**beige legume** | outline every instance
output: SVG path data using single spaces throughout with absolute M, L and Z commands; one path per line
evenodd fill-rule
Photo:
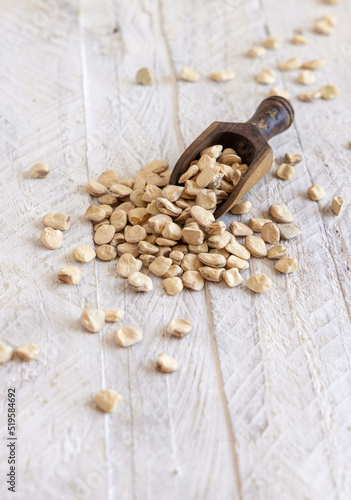
M 105 322 L 117 322 L 121 320 L 124 314 L 124 312 L 120 309 L 105 309 L 103 310 L 105 318 Z
M 279 96 L 284 97 L 284 98 L 289 100 L 290 98 L 290 94 L 288 91 L 284 89 L 280 89 L 276 87 L 272 87 L 269 92 L 269 96 Z
M 107 261 L 113 260 L 117 256 L 117 252 L 116 248 L 111 245 L 105 244 L 107 245 L 102 245 L 97 248 L 96 251 L 96 255 L 100 260 Z
M 275 71 L 268 68 L 266 68 L 262 70 L 256 76 L 256 81 L 261 84 L 265 84 L 266 85 L 274 83 L 276 79 L 276 76 Z
M 37 359 L 40 353 L 40 348 L 37 344 L 31 343 L 27 343 L 29 344 L 24 344 L 16 348 L 15 351 L 16 356 L 23 361 L 29 362 L 30 361 Z
M 288 251 L 286 247 L 280 244 L 279 244 L 272 247 L 268 250 L 267 255 L 268 259 L 270 259 L 274 260 L 283 258 L 288 256 Z
M 46 226 L 56 230 L 60 230 L 62 231 L 66 230 L 70 227 L 71 223 L 71 219 L 68 215 L 61 213 L 49 213 L 42 218 L 42 223 Z
M 123 398 L 119 393 L 112 389 L 104 389 L 95 394 L 94 399 L 97 406 L 104 412 L 109 413 L 115 411 L 118 406 L 122 403 Z
M 227 286 L 231 288 L 235 287 L 239 285 L 243 282 L 243 278 L 239 273 L 238 269 L 236 268 L 232 268 L 223 272 L 223 279 L 227 285 Z
M 300 68 L 302 65 L 302 61 L 300 58 L 296 57 L 280 62 L 278 66 L 280 70 L 285 71 L 295 70 Z
M 186 66 L 183 66 L 180 72 L 179 77 L 181 79 L 185 81 L 191 82 L 195 82 L 199 80 L 200 76 L 198 72 L 197 72 L 191 68 Z
M 95 180 L 90 179 L 87 185 L 87 190 L 90 195 L 95 196 L 101 196 L 107 193 L 108 190 L 106 186 Z
M 167 278 L 163 280 L 163 285 L 165 290 L 168 295 L 175 295 L 179 293 L 183 290 L 183 285 L 182 280 L 178 277 L 175 277 L 171 278 Z
M 231 71 L 227 70 L 219 70 L 221 71 L 214 72 L 210 74 L 210 78 L 215 81 L 220 82 L 225 82 L 230 80 L 234 78 L 235 74 Z
M 308 195 L 312 201 L 318 201 L 322 199 L 326 196 L 326 194 L 324 190 L 320 185 L 314 184 L 308 188 Z
M 282 179 L 287 180 L 291 179 L 295 174 L 295 169 L 293 166 L 286 163 L 282 163 L 278 168 L 276 173 L 278 177 Z
M 213 282 L 220 282 L 222 279 L 224 270 L 223 268 L 219 268 L 217 269 L 212 267 L 204 266 L 199 268 L 199 271 L 205 280 Z
M 272 216 L 276 221 L 284 223 L 289 223 L 293 221 L 294 217 L 293 215 L 285 205 L 281 204 L 275 204 L 270 206 L 270 212 Z
M 317 60 L 313 60 L 305 62 L 302 66 L 303 69 L 317 70 L 320 69 L 325 66 L 326 62 L 324 60 L 320 59 L 315 59 Z
M 52 229 L 51 227 L 46 227 L 42 232 L 40 238 L 42 242 L 45 247 L 51 250 L 56 249 L 60 247 L 62 243 L 62 232 L 59 230 Z
M 321 98 L 322 95 L 320 91 L 319 90 L 317 91 L 313 91 L 299 94 L 298 97 L 301 101 L 306 102 L 311 102 L 317 99 Z
M 157 368 L 160 372 L 165 373 L 172 373 L 178 370 L 179 369 L 179 365 L 177 361 L 173 358 L 169 356 L 166 354 L 160 354 L 158 358 L 157 364 Z
M 286 163 L 287 163 L 291 165 L 295 165 L 302 161 L 302 159 L 301 155 L 297 154 L 294 154 L 286 153 L 284 158 Z
M 280 231 L 278 225 L 272 222 L 269 222 L 263 225 L 261 232 L 261 238 L 266 242 L 271 244 L 275 244 L 279 242 L 280 238 Z
M 339 94 L 339 88 L 334 85 L 326 85 L 321 88 L 320 91 L 322 99 L 328 100 L 335 99 Z
M 138 272 L 132 272 L 128 277 L 128 281 L 134 291 L 139 292 L 148 292 L 152 290 L 153 289 L 153 285 L 152 281 L 150 277 L 142 273 Z
M 295 272 L 297 268 L 297 260 L 293 258 L 285 257 L 280 259 L 275 263 L 274 267 L 280 272 L 286 274 Z
M 139 84 L 147 86 L 153 85 L 155 81 L 155 76 L 151 69 L 147 68 L 142 68 L 140 69 L 139 69 L 136 75 L 136 82 Z
M 305 69 L 300 72 L 297 78 L 297 81 L 302 84 L 307 85 L 314 83 L 316 80 L 315 74 L 310 70 Z
M 230 212 L 234 214 L 241 215 L 248 213 L 252 207 L 252 203 L 249 201 L 242 201 L 240 202 L 235 204 L 230 210 Z
M 253 233 L 252 229 L 245 224 L 239 222 L 233 221 L 232 221 L 229 228 L 230 232 L 235 236 L 245 236 L 252 235 Z
M 182 281 L 184 286 L 194 291 L 199 291 L 204 288 L 205 281 L 200 272 L 195 270 L 185 271 L 182 277 Z M 200 266 L 201 268 L 201 263 Z
M 114 333 L 114 339 L 117 344 L 122 347 L 128 347 L 135 344 L 139 342 L 143 339 L 143 334 L 141 330 L 135 327 L 127 325 L 117 329 Z
M 94 242 L 99 245 L 101 245 L 109 243 L 112 239 L 115 233 L 115 229 L 114 225 L 104 224 L 97 229 L 94 235 Z
M 3 364 L 12 359 L 14 352 L 14 351 L 11 346 L 8 345 L 1 341 L 0 342 L 0 364 Z
M 261 57 L 266 54 L 266 50 L 264 47 L 260 46 L 254 46 L 247 51 L 246 55 L 250 58 L 257 58 Z
M 48 174 L 50 170 L 49 166 L 47 163 L 43 162 L 39 162 L 34 165 L 30 168 L 29 173 L 32 178 L 41 178 L 39 179 L 45 178 Z
M 169 269 L 172 264 L 172 260 L 168 257 L 160 256 L 155 259 L 149 266 L 149 270 L 154 274 L 157 276 L 163 276 Z
M 201 207 L 195 205 L 195 206 L 191 207 L 190 210 L 191 217 L 197 222 L 200 226 L 205 227 L 215 222 L 215 219 L 213 215 L 209 212 Z
M 80 269 L 74 266 L 67 266 L 59 270 L 58 275 L 59 281 L 64 284 L 77 285 L 79 282 L 81 278 L 81 273 Z
M 106 216 L 106 214 L 105 210 L 99 207 L 90 205 L 92 206 L 89 206 L 85 213 L 84 218 L 91 221 L 96 222 L 100 222 L 104 220 Z
M 99 310 L 94 308 L 86 308 L 82 313 L 80 319 L 82 326 L 87 330 L 92 333 L 96 333 L 100 331 L 104 327 L 105 323 L 105 315 L 103 310 Z
M 167 332 L 179 338 L 183 338 L 189 334 L 192 331 L 193 327 L 192 323 L 190 321 L 182 319 L 173 319 L 168 323 L 167 328 Z
M 248 223 L 248 225 L 253 231 L 254 232 L 261 232 L 262 228 L 266 223 L 271 222 L 271 220 L 270 219 L 260 218 L 251 218 Z
M 307 42 L 307 40 L 305 36 L 301 34 L 295 34 L 290 42 L 297 45 L 305 45 Z
M 181 277 L 183 273 L 183 272 L 182 268 L 178 265 L 172 264 L 168 270 L 163 276 L 163 278 L 168 278 Z
M 121 255 L 116 265 L 117 274 L 123 278 L 128 278 L 132 273 L 140 271 L 142 266 L 142 262 L 129 253 L 126 253 Z
M 249 268 L 249 264 L 247 261 L 235 256 L 236 255 L 230 255 L 227 259 L 227 267 L 230 268 L 236 268 L 242 271 Z
M 248 249 L 252 256 L 259 258 L 264 258 L 267 254 L 267 249 L 264 241 L 261 237 L 253 236 L 247 236 L 245 240 L 245 247 Z
M 201 253 L 198 254 L 198 259 L 206 266 L 217 268 L 220 268 L 225 267 L 226 263 L 226 258 L 223 256 L 219 254 Z
M 118 183 L 118 174 L 114 170 L 110 169 L 105 171 L 98 177 L 98 182 L 109 188 L 113 185 Z
M 333 196 L 331 207 L 335 215 L 339 215 L 341 211 L 342 207 L 344 203 L 344 198 L 340 196 L 335 196 L 334 198 Z
M 263 293 L 267 291 L 271 288 L 272 284 L 271 280 L 265 274 L 261 273 L 257 273 L 252 276 L 247 280 L 246 285 L 248 288 L 256 293 Z
M 247 260 L 250 258 L 250 254 L 248 250 L 242 245 L 241 245 L 237 242 L 238 241 L 232 240 L 230 244 L 229 244 L 224 248 L 231 254 L 232 254 L 241 259 Z
M 85 263 L 90 261 L 95 258 L 96 254 L 94 249 L 92 247 L 83 245 L 84 246 L 80 246 L 73 250 L 72 255 L 73 259 L 77 261 Z
M 278 226 L 280 231 L 281 237 L 281 239 L 286 240 L 293 238 L 301 234 L 301 231 L 299 227 L 293 224 L 279 224 Z
M 283 42 L 282 39 L 275 37 L 268 37 L 264 42 L 264 46 L 269 49 L 274 50 L 280 48 Z

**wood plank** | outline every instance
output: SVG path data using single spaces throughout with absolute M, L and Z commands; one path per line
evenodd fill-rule
M 193 498 L 237 498 L 236 470 L 231 430 L 227 417 L 219 372 L 214 350 L 208 301 L 205 291 L 193 295 L 186 291 L 177 297 L 165 296 L 160 279 L 153 278 L 154 292 L 145 296 L 131 292 L 127 284 L 118 277 L 116 281 L 114 267 L 102 263 L 98 265 L 99 301 L 102 308 L 115 302 L 125 310 L 124 324 L 135 324 L 144 330 L 145 340 L 131 349 L 118 349 L 108 335 L 105 342 L 106 384 L 120 390 L 125 396 L 125 405 L 116 417 L 109 420 L 109 439 L 120 451 L 119 459 L 112 461 L 111 491 L 120 498 L 178 498 L 182 496 Z M 122 177 L 133 175 L 146 163 L 156 158 L 167 159 L 172 165 L 184 146 L 179 137 L 175 77 L 164 32 L 163 22 L 158 2 L 109 2 L 99 6 L 93 1 L 83 5 L 82 20 L 84 35 L 88 153 L 89 170 L 93 176 L 108 168 L 116 168 Z M 166 326 L 172 317 L 188 317 L 194 324 L 194 332 L 183 340 L 173 339 L 165 332 Z M 166 352 L 179 360 L 182 369 L 177 374 L 166 376 L 155 373 L 155 362 L 160 352 Z M 151 66 L 155 71 L 159 83 L 149 88 L 135 85 L 135 74 L 141 66 Z M 221 474 L 221 483 L 216 479 Z

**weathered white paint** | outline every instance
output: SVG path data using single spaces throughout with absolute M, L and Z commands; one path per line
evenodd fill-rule
M 3 205 L 1 268 L 1 337 L 15 346 L 30 340 L 42 345 L 41 359 L 28 365 L 15 360 L 1 367 L 1 438 L 6 436 L 6 391 L 9 386 L 17 387 L 18 433 L 18 498 L 113 499 L 321 499 L 347 499 L 351 497 L 350 436 L 350 213 L 348 204 L 339 218 L 333 216 L 328 205 L 335 193 L 351 199 L 348 128 L 351 122 L 349 88 L 351 38 L 347 21 L 351 7 L 346 1 L 334 8 L 311 2 L 222 0 L 208 1 L 107 0 L 103 2 L 54 0 L 50 2 L 1 2 L 1 157 L 3 165 L 0 188 Z M 57 284 L 55 272 L 70 261 L 70 251 L 80 244 L 92 242 L 91 226 L 81 218 L 89 201 L 83 186 L 105 168 L 116 168 L 122 176 L 132 176 L 142 165 L 155 158 L 166 158 L 172 165 L 186 145 L 214 120 L 239 121 L 247 119 L 268 90 L 254 82 L 253 75 L 263 67 L 275 67 L 278 61 L 300 54 L 305 59 L 324 57 L 329 65 L 317 73 L 318 84 L 337 83 L 342 91 L 339 100 L 305 104 L 293 99 L 296 112 L 295 126 L 272 142 L 277 160 L 287 152 L 301 152 L 304 158 L 291 182 L 280 181 L 272 171 L 248 196 L 254 206 L 251 216 L 267 215 L 270 203 L 284 201 L 292 211 L 304 234 L 288 246 L 299 261 L 299 271 L 289 278 L 274 271 L 272 261 L 251 259 L 251 272 L 265 271 L 275 283 L 268 295 L 254 296 L 244 288 L 229 290 L 214 283 L 198 294 L 186 291 L 174 298 L 163 295 L 161 281 L 153 277 L 155 289 L 152 298 L 132 293 L 123 280 L 116 278 L 114 263 L 82 263 L 83 279 L 77 288 Z M 97 335 L 83 334 L 78 319 L 84 305 L 124 308 L 124 322 L 142 326 L 145 341 L 130 349 L 119 349 L 112 340 L 113 324 Z M 60 249 L 50 252 L 38 242 L 42 215 L 52 210 L 70 213 L 74 221 Z M 269 34 L 288 38 L 299 27 L 305 31 L 310 41 L 304 48 L 289 44 L 256 62 L 243 57 L 245 50 Z M 95 392 L 106 385 L 122 392 L 125 401 L 116 414 L 104 416 L 90 403 Z M 164 330 L 170 318 L 179 316 L 192 318 L 195 332 L 181 341 L 169 337 Z M 340 18 L 331 39 L 310 32 L 315 19 L 331 11 Z M 181 372 L 167 377 L 156 373 L 153 365 L 160 352 L 166 352 L 180 361 Z M 134 75 L 141 66 L 151 66 L 157 74 L 158 84 L 147 89 L 134 84 Z M 26 171 L 37 160 L 48 160 L 53 169 L 46 180 L 31 180 Z M 203 78 L 195 84 L 177 81 L 176 75 L 184 63 L 199 70 Z M 207 74 L 222 67 L 234 70 L 237 78 L 223 85 L 208 80 Z M 328 196 L 317 204 L 306 199 L 306 188 L 316 181 L 326 188 Z M 278 83 L 296 96 L 302 89 L 294 81 L 296 73 L 278 73 Z M 0 457 L 0 498 L 10 498 L 3 480 L 6 469 L 5 439 Z

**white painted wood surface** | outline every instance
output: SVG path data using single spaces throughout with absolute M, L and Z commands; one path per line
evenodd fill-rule
M 351 124 L 350 75 L 351 53 L 350 2 L 346 0 L 334 8 L 317 1 L 253 0 L 178 1 L 134 0 L 29 1 L 1 2 L 1 7 L 1 159 L 2 163 L 1 338 L 16 346 L 29 340 L 39 343 L 43 351 L 38 361 L 27 364 L 14 360 L 1 367 L 1 407 L 0 497 L 12 498 L 6 489 L 6 388 L 17 387 L 18 474 L 16 499 L 244 499 L 347 499 L 351 498 L 350 273 L 351 226 L 349 204 L 338 218 L 329 209 L 331 197 L 340 194 L 351 200 L 349 129 Z M 296 122 L 286 134 L 271 141 L 278 161 L 287 152 L 300 152 L 304 158 L 291 182 L 278 181 L 273 171 L 248 195 L 254 206 L 251 216 L 267 215 L 270 203 L 284 201 L 292 211 L 304 234 L 288 246 L 299 261 L 299 271 L 288 277 L 276 273 L 271 261 L 251 259 L 251 272 L 264 271 L 275 281 L 270 293 L 255 297 L 244 287 L 232 290 L 213 284 L 197 294 L 186 291 L 174 298 L 162 295 L 161 281 L 153 278 L 155 290 L 151 298 L 132 293 L 123 280 L 117 279 L 113 263 L 82 264 L 83 280 L 76 288 L 58 285 L 55 272 L 70 261 L 70 251 L 80 244 L 92 244 L 91 225 L 81 218 L 89 201 L 83 185 L 106 168 L 114 168 L 128 177 L 153 158 L 167 159 L 171 166 L 184 148 L 213 120 L 238 121 L 247 119 L 268 90 L 254 82 L 254 73 L 296 54 L 307 60 L 321 56 L 329 62 L 317 75 L 319 84 L 336 83 L 342 91 L 339 100 L 304 104 L 293 98 Z M 96 336 L 83 333 L 78 319 L 84 306 L 121 307 L 125 312 L 124 322 L 143 326 L 145 341 L 130 349 L 118 349 L 112 340 L 113 324 Z M 43 214 L 53 210 L 70 213 L 74 220 L 61 248 L 51 253 L 38 242 Z M 269 34 L 289 39 L 295 29 L 302 29 L 310 40 L 305 48 L 288 44 L 256 62 L 242 56 L 249 47 L 260 42 Z M 115 387 L 125 398 L 117 414 L 103 416 L 91 403 L 94 393 L 104 387 Z M 194 321 L 194 333 L 179 342 L 165 334 L 165 325 L 173 316 L 184 316 Z M 332 37 L 317 36 L 310 31 L 316 18 L 331 12 L 340 18 Z M 166 352 L 180 361 L 181 371 L 169 377 L 155 373 L 154 362 L 160 352 Z M 154 68 L 159 82 L 147 89 L 134 84 L 135 73 L 142 65 Z M 48 160 L 53 169 L 46 180 L 31 180 L 27 169 L 38 160 Z M 180 83 L 175 77 L 184 63 L 199 70 L 203 76 L 197 84 Z M 208 81 L 207 74 L 222 67 L 236 71 L 236 79 L 223 85 Z M 328 194 L 319 204 L 307 200 L 306 188 L 315 181 L 323 185 Z M 295 73 L 278 73 L 278 84 L 296 96 L 302 88 L 294 82 Z

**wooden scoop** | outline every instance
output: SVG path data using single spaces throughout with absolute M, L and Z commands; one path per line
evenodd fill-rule
M 272 96 L 262 101 L 252 118 L 245 123 L 214 122 L 186 149 L 177 162 L 173 170 L 170 180 L 170 184 L 177 185 L 180 177 L 188 168 L 191 162 L 199 158 L 200 152 L 207 147 L 218 144 L 223 145 L 223 149 L 228 148 L 233 148 L 248 166 L 247 171 L 243 174 L 239 182 L 226 200 L 219 205 L 214 213 L 215 218 L 219 218 L 229 210 L 270 170 L 273 162 L 273 152 L 267 141 L 288 129 L 294 120 L 294 111 L 289 101 L 279 96 Z

